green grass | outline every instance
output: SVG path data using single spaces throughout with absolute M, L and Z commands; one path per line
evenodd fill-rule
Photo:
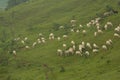
M 42 45 L 37 45 L 36 47 L 29 50 L 18 50 L 17 53 L 17 57 L 15 60 L 12 54 L 9 54 L 9 64 L 5 66 L 1 65 L 0 66 L 0 80 L 46 80 L 45 77 L 45 72 L 49 71 L 48 74 L 49 80 L 119 80 L 120 78 L 120 63 L 119 65 L 120 57 L 120 39 L 115 38 L 114 40 L 113 38 L 114 28 L 119 24 L 120 20 L 120 12 L 119 14 L 113 15 L 108 17 L 103 20 L 102 20 L 101 24 L 103 24 L 108 21 L 111 21 L 114 25 L 114 27 L 103 33 L 103 34 L 96 38 L 93 35 L 95 29 L 93 28 L 90 29 L 85 26 L 84 27 L 88 32 L 86 36 L 81 35 L 83 34 L 72 33 L 68 32 L 69 39 L 65 40 L 63 38 L 60 42 L 56 41 L 58 40 L 52 41 L 47 40 L 47 43 Z M 53 27 L 56 23 L 62 25 L 68 24 L 66 25 L 70 26 L 70 21 L 74 15 L 76 19 L 79 26 L 79 24 L 81 24 L 85 25 L 88 21 L 96 17 L 96 13 L 100 13 L 105 12 L 105 7 L 106 5 L 110 5 L 115 9 L 119 11 L 120 11 L 120 6 L 117 5 L 117 4 L 119 0 L 36 0 L 28 3 L 24 3 L 11 9 L 7 11 L 3 12 L 0 13 L 0 16 L 4 17 L 4 21 L 0 19 L 0 35 L 2 35 L 2 30 L 4 30 L 10 35 L 7 35 L 7 38 L 11 39 L 16 37 L 20 34 L 23 38 L 27 36 L 30 42 L 31 42 L 29 45 L 33 45 L 32 44 L 36 39 L 38 36 L 38 32 L 42 32 L 45 36 L 47 39 L 50 32 L 54 32 L 57 36 L 61 36 L 66 33 L 68 33 L 64 30 L 53 31 Z M 56 49 L 61 48 L 63 43 L 65 43 L 69 45 L 71 40 L 75 40 L 75 42 L 80 43 L 83 39 L 86 43 L 88 41 L 92 43 L 94 42 L 98 44 L 100 46 L 105 43 L 105 41 L 109 39 L 109 38 L 113 39 L 113 48 L 111 48 L 107 51 L 104 51 L 100 49 L 100 53 L 96 54 L 91 53 L 90 57 L 87 58 L 74 55 L 75 56 L 64 57 L 60 57 L 56 55 Z M 50 70 L 44 68 L 42 64 L 47 64 L 52 70 L 53 71 L 51 74 Z M 65 72 L 60 72 L 61 68 L 60 68 L 62 65 L 65 69 Z M 14 16 L 12 18 L 12 16 L 13 11 L 14 12 Z M 12 31 L 14 33 L 11 33 L 11 29 Z

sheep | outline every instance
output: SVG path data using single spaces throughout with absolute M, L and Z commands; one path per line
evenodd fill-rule
M 94 32 L 94 36 L 96 37 L 97 36 L 97 32 Z
M 91 23 L 87 23 L 86 26 L 89 28 L 91 25 Z
M 79 33 L 81 31 L 77 30 L 76 29 L 76 33 Z
M 92 48 L 91 44 L 87 42 L 86 45 L 86 47 L 90 48 L 91 50 Z
M 71 29 L 71 32 L 74 32 L 74 29 Z
M 80 44 L 79 46 L 79 50 L 82 52 L 85 47 L 83 46 L 85 45 Z
M 119 32 L 120 32 L 120 27 L 119 26 L 115 28 L 114 31 Z
M 63 38 L 67 38 L 68 36 L 67 35 L 63 35 Z
M 76 20 L 72 20 L 70 21 L 71 23 L 72 24 L 76 23 Z
M 28 39 L 29 38 L 25 37 L 24 40 L 27 41 Z
M 112 40 L 111 39 L 107 40 L 112 44 Z
M 25 41 L 23 40 L 20 42 L 23 44 L 25 44 Z
M 44 35 L 41 33 L 39 33 L 39 36 L 42 37 Z
M 54 38 L 54 34 L 52 33 L 50 33 L 49 38 L 51 40 L 55 39 Z
M 116 33 L 114 33 L 114 37 L 116 37 L 120 38 L 120 35 Z
M 94 42 L 93 47 L 95 48 L 99 48 Z
M 93 49 L 92 52 L 94 53 L 98 53 L 100 51 L 97 49 Z
M 102 49 L 107 50 L 107 46 L 106 45 L 102 45 Z
M 70 54 L 71 52 L 72 56 L 74 54 L 74 50 L 71 46 L 68 50 Z
M 75 42 L 73 41 L 70 42 L 72 43 L 70 44 L 75 45 Z
M 108 25 L 105 25 L 104 28 L 106 31 L 108 29 Z
M 43 42 L 39 40 L 38 39 L 38 44 L 41 44 Z
M 103 31 L 99 29 L 98 32 L 99 33 L 103 33 Z
M 75 54 L 78 55 L 82 56 L 82 53 L 80 51 L 76 51 Z
M 44 39 L 40 42 L 45 43 L 46 43 L 45 39 Z
M 82 28 L 83 27 L 80 23 L 79 27 Z
M 86 34 L 86 30 L 83 30 L 82 32 L 85 36 Z
M 107 22 L 108 27 L 109 26 L 113 26 L 113 25 L 111 22 Z
M 60 26 L 59 29 L 64 29 L 64 26 Z
M 13 54 L 16 58 L 17 54 L 15 50 L 14 51 L 13 49 Z
M 65 44 L 63 44 L 63 48 L 66 48 L 68 46 Z
M 89 51 L 85 51 L 84 55 L 85 54 L 87 56 L 91 55 L 90 54 Z
M 58 49 L 57 52 L 58 55 L 61 56 L 63 55 L 63 51 L 60 49 Z
M 108 39 L 108 41 L 106 41 L 106 45 L 111 45 L 111 43 Z
M 62 39 L 59 37 L 57 37 L 57 40 L 60 41 Z
M 75 52 L 76 47 L 74 44 L 72 47 Z
M 35 41 L 32 46 L 33 47 L 35 47 L 37 43 Z
M 29 46 L 25 46 L 26 50 L 27 49 L 31 48 Z

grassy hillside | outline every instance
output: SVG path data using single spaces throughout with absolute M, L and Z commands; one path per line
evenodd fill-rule
M 29 41 L 27 45 L 31 46 L 33 42 L 37 39 L 39 33 L 43 33 L 45 37 L 47 40 L 46 44 L 37 45 L 35 48 L 32 48 L 28 50 L 24 49 L 19 50 L 18 48 L 17 51 L 17 55 L 16 60 L 12 54 L 7 54 L 7 52 L 5 49 L 5 54 L 7 55 L 8 59 L 8 63 L 4 64 L 0 64 L 0 80 L 46 80 L 44 76 L 48 75 L 49 80 L 119 80 L 120 78 L 120 63 L 119 65 L 120 57 L 120 39 L 118 38 L 113 38 L 114 29 L 120 22 L 120 13 L 104 18 L 101 22 L 102 26 L 103 25 L 108 21 L 112 22 L 114 26 L 110 29 L 109 30 L 104 32 L 103 35 L 98 36 L 97 38 L 93 36 L 95 29 L 94 27 L 90 28 L 90 29 L 85 26 L 90 20 L 98 16 L 95 14 L 100 14 L 105 12 L 106 10 L 106 6 L 109 5 L 119 12 L 120 12 L 120 7 L 118 4 L 119 0 L 33 0 L 29 1 L 31 2 L 24 3 L 9 10 L 4 12 L 0 13 L 0 35 L 1 35 L 0 39 L 4 38 L 3 34 L 6 35 L 6 42 L 19 36 L 23 37 L 22 38 L 27 36 Z M 82 41 L 93 43 L 95 42 L 96 43 L 100 46 L 105 43 L 105 41 L 109 39 L 109 38 L 113 39 L 113 47 L 106 51 L 100 49 L 99 53 L 97 54 L 90 53 L 90 57 L 87 58 L 74 55 L 75 56 L 61 57 L 56 55 L 56 49 L 61 48 L 63 43 L 70 45 L 70 41 L 73 40 L 78 44 Z M 87 35 L 83 36 L 81 32 L 79 34 L 70 32 L 70 21 L 74 16 L 77 21 L 77 28 L 80 24 L 84 25 L 84 29 L 88 30 L 87 31 Z M 66 34 L 70 37 L 66 40 L 62 39 L 59 43 L 57 40 L 52 41 L 48 40 L 49 33 L 53 32 L 57 38 L 57 36 L 63 37 L 61 35 Z M 60 30 L 54 30 L 54 28 L 58 25 L 62 25 L 66 27 L 66 29 Z M 45 68 L 42 64 L 46 64 L 50 67 L 49 68 Z M 65 70 L 64 72 L 61 72 L 61 66 L 63 66 Z M 5 43 L 5 42 L 0 41 L 0 47 Z M 0 48 L 0 52 L 1 50 L 3 48 Z

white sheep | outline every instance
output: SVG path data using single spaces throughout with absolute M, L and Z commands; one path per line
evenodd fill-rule
M 32 46 L 33 47 L 35 47 L 37 43 L 35 41 Z
M 81 32 L 77 29 L 76 32 L 77 33 Z
M 60 26 L 59 29 L 64 29 L 64 26 Z
M 71 32 L 74 32 L 74 29 L 71 29 Z
M 89 51 L 85 51 L 84 55 L 85 54 L 87 56 L 91 55 L 90 54 Z
M 91 50 L 92 48 L 91 44 L 87 42 L 86 45 L 86 47 L 90 48 Z
M 63 55 L 63 51 L 60 49 L 58 49 L 57 52 L 58 55 L 62 56 Z
M 94 42 L 93 47 L 95 48 L 99 48 L 98 45 L 97 46 Z
M 107 46 L 106 45 L 102 45 L 102 49 L 107 50 Z
M 75 45 L 75 42 L 73 41 L 70 42 L 72 43 L 70 44 Z
M 78 55 L 82 56 L 82 53 L 80 51 L 76 51 L 75 54 Z
M 30 47 L 29 46 L 25 46 L 26 49 L 30 49 Z
M 24 40 L 27 41 L 28 39 L 29 38 L 25 37 Z
M 63 38 L 67 38 L 68 36 L 67 35 L 63 35 Z
M 63 48 L 66 48 L 68 46 L 65 44 L 63 44 Z
M 60 41 L 62 39 L 59 37 L 57 37 L 57 40 Z
M 85 35 L 86 34 L 86 30 L 84 30 L 81 32 Z
M 25 44 L 25 41 L 23 40 L 20 42 L 23 44 Z
M 75 52 L 76 47 L 74 44 L 72 47 Z
M 79 27 L 82 28 L 83 27 L 80 23 Z
M 97 32 L 94 32 L 94 36 L 96 37 L 97 36 Z
M 114 33 L 114 37 L 116 37 L 120 38 L 120 35 L 116 33 Z
M 13 54 L 16 58 L 17 54 L 15 50 L 14 51 L 13 49 Z
M 103 31 L 99 29 L 98 32 L 99 33 L 103 33 Z
M 98 53 L 100 51 L 97 49 L 93 49 L 92 53 L 93 52 L 94 53 Z

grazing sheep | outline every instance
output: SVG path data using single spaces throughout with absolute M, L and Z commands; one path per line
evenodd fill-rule
M 71 29 L 71 32 L 74 32 L 74 29 Z
M 86 30 L 83 30 L 82 32 L 85 36 L 86 34 Z
M 68 36 L 67 35 L 63 35 L 63 38 L 67 38 Z
M 39 36 L 42 37 L 44 35 L 41 33 L 39 33 Z
M 106 41 L 106 45 L 111 45 L 111 42 L 110 41 Z
M 75 24 L 76 22 L 76 20 L 71 20 L 71 22 L 70 20 L 71 24 Z
M 25 37 L 24 40 L 27 41 L 28 39 L 29 38 Z
M 64 26 L 60 26 L 59 29 L 64 29 Z
M 106 31 L 108 29 L 108 25 L 105 25 L 104 28 Z
M 70 42 L 72 43 L 70 44 L 75 45 L 75 42 L 73 41 Z
M 94 42 L 93 47 L 95 48 L 99 48 Z
M 76 47 L 74 44 L 72 47 L 75 52 Z
M 89 28 L 91 26 L 91 22 L 90 22 L 85 25 Z
M 69 53 L 73 55 L 74 53 L 74 49 L 71 47 L 68 49 Z
M 66 48 L 68 46 L 65 44 L 63 44 L 63 47 Z
M 32 46 L 33 47 L 35 47 L 37 43 L 35 41 Z
M 113 26 L 112 22 L 107 22 L 108 27 L 109 26 Z
M 83 27 L 80 23 L 79 27 L 82 28 Z
M 107 46 L 106 45 L 102 45 L 102 49 L 107 50 Z
M 23 40 L 20 42 L 23 44 L 25 44 L 25 41 Z
M 98 33 L 103 33 L 103 31 L 102 30 L 98 30 Z
M 63 55 L 63 51 L 60 49 L 58 49 L 57 52 L 58 55 L 61 56 Z
M 60 41 L 62 39 L 59 37 L 57 37 L 57 40 Z
M 92 53 L 93 52 L 94 53 L 98 53 L 100 51 L 97 49 L 93 49 Z
M 86 47 L 90 48 L 91 50 L 92 48 L 92 47 L 90 43 L 86 43 Z
M 80 51 L 76 51 L 75 54 L 78 55 L 82 56 L 82 53 Z
M 49 38 L 51 40 L 55 39 L 54 38 L 54 34 L 52 33 L 50 33 Z
M 43 38 L 42 43 L 46 43 L 45 38 L 44 40 Z
M 91 55 L 90 54 L 89 51 L 85 51 L 84 55 L 85 54 L 87 56 Z
M 13 54 L 16 58 L 17 55 L 15 50 L 13 50 Z
M 96 37 L 97 36 L 97 32 L 94 32 L 94 36 Z
M 81 31 L 77 30 L 76 29 L 76 33 L 79 33 Z
M 116 33 L 114 33 L 114 37 L 116 37 L 120 38 L 120 35 Z
M 26 49 L 30 49 L 30 47 L 29 46 L 25 46 Z

